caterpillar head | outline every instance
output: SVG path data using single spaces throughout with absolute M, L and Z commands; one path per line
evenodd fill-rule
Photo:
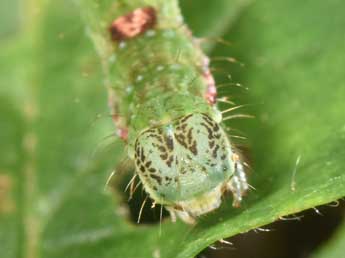
M 158 127 L 149 129 L 140 134 L 135 143 L 135 163 L 137 172 L 141 179 L 146 190 L 155 201 L 175 207 L 184 202 L 195 199 L 200 201 L 199 197 L 203 199 L 203 204 L 198 205 L 194 203 L 194 208 L 190 207 L 190 212 L 198 215 L 218 207 L 220 203 L 220 199 L 224 184 L 228 182 L 234 170 L 234 165 L 231 159 L 232 153 L 230 144 L 226 135 L 217 122 L 216 122 L 206 114 L 200 113 L 193 113 L 175 120 L 168 124 Z M 219 188 L 218 192 L 212 194 L 215 195 L 209 205 L 207 203 L 207 194 Z

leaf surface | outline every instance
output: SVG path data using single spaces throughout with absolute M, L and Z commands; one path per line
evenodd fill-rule
M 202 218 L 196 226 L 191 227 L 180 222 L 163 221 L 161 236 L 159 225 L 133 225 L 124 215 L 120 196 L 107 194 L 104 190 L 106 179 L 123 153 L 123 146 L 117 143 L 105 148 L 101 139 L 115 131 L 109 118 L 94 119 L 100 114 L 106 117 L 108 113 L 106 90 L 103 84 L 104 77 L 100 60 L 87 34 L 91 26 L 104 20 L 82 22 L 80 12 L 86 10 L 92 17 L 101 17 L 111 1 L 84 1 L 82 10 L 71 1 L 51 1 L 39 6 L 39 14 L 31 14 L 30 27 L 22 30 L 22 36 L 1 45 L 5 51 L 1 51 L 0 104 L 1 121 L 0 126 L 0 243 L 1 257 L 45 257 L 49 258 L 58 257 L 135 257 L 190 258 L 215 241 L 266 225 L 284 216 L 335 200 L 345 196 L 345 101 L 344 68 L 345 63 L 344 2 L 339 0 L 323 1 L 280 1 L 268 0 L 247 3 L 246 7 L 236 10 L 220 1 L 209 3 L 210 8 L 193 8 L 184 3 L 186 19 L 196 33 L 205 36 L 220 36 L 233 43 L 232 47 L 216 44 L 210 55 L 214 57 L 213 65 L 232 77 L 233 82 L 242 84 L 250 90 L 243 91 L 229 87 L 219 91 L 220 95 L 232 96 L 236 102 L 253 104 L 246 110 L 257 117 L 250 121 L 229 120 L 229 126 L 242 130 L 248 137 L 250 163 L 252 168 L 250 183 L 256 189 L 249 193 L 240 209 L 233 209 L 230 197 L 226 198 L 221 208 Z M 216 61 L 218 57 L 234 57 L 245 65 Z M 218 83 L 229 82 L 222 72 L 216 73 Z M 96 49 L 104 46 L 101 32 Z M 325 10 L 332 14 L 323 19 Z M 215 15 L 219 7 L 219 18 Z

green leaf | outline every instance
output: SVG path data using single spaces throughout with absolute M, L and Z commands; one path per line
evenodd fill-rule
M 100 61 L 87 34 L 94 21 L 81 22 L 80 9 L 69 1 L 52 1 L 41 4 L 32 2 L 33 10 L 26 10 L 30 22 L 22 24 L 22 36 L 3 44 L 0 54 L 0 114 L 0 243 L 1 257 L 48 257 L 140 257 L 185 258 L 192 257 L 216 240 L 238 234 L 272 222 L 281 217 L 332 201 L 345 196 L 344 156 L 345 152 L 345 108 L 343 98 L 345 91 L 343 68 L 345 64 L 344 4 L 341 0 L 321 1 L 280 1 L 268 0 L 254 2 L 241 9 L 225 11 L 227 7 L 216 2 L 198 13 L 191 7 L 184 12 L 198 34 L 216 36 L 225 30 L 223 37 L 234 44 L 230 47 L 217 44 L 211 56 L 233 56 L 246 66 L 215 61 L 214 65 L 231 74 L 234 81 L 249 87 L 249 91 L 240 91 L 230 88 L 222 92 L 226 95 L 236 96 L 236 102 L 254 104 L 247 112 L 256 115 L 256 119 L 246 122 L 230 121 L 229 126 L 243 130 L 249 138 L 252 171 L 249 182 L 257 189 L 249 193 L 240 209 L 233 209 L 230 198 L 226 198 L 219 210 L 202 218 L 195 227 L 163 220 L 161 236 L 159 225 L 133 225 L 124 215 L 120 196 L 107 194 L 103 189 L 108 175 L 122 156 L 123 146 L 119 143 L 106 148 L 102 138 L 112 133 L 114 129 L 110 119 L 102 118 L 94 121 L 98 114 L 108 114 L 106 91 Z M 110 1 L 85 1 L 82 7 L 93 17 L 105 15 Z M 97 51 L 102 48 L 104 32 L 100 32 Z M 226 82 L 226 77 L 218 76 L 218 83 Z M 323 19 L 325 12 L 333 14 Z M 217 8 L 222 15 L 217 18 Z
M 197 2 L 191 1 L 180 1 L 181 10 L 185 16 L 185 20 L 188 25 L 192 28 L 193 34 L 199 37 L 206 37 L 210 38 L 215 37 L 217 38 L 225 33 L 233 26 L 236 21 L 247 7 L 253 0 L 219 0 L 211 1 L 205 0 L 201 0 Z

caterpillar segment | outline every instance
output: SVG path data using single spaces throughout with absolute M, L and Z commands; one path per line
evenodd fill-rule
M 109 65 L 113 89 L 116 94 L 117 103 L 111 103 L 122 115 L 120 137 L 126 141 L 129 158 L 133 160 L 136 170 L 145 190 L 155 203 L 163 205 L 170 212 L 173 222 L 178 218 L 187 223 L 195 223 L 197 218 L 218 208 L 221 204 L 224 192 L 233 192 L 233 206 L 238 207 L 248 189 L 248 185 L 243 163 L 222 127 L 222 115 L 217 106 L 216 99 L 217 95 L 215 81 L 209 68 L 209 59 L 202 51 L 198 42 L 183 22 L 176 1 L 157 1 L 157 5 L 137 7 L 114 19 L 109 29 L 113 43 L 116 63 Z M 122 10 L 128 10 L 133 6 L 125 6 Z

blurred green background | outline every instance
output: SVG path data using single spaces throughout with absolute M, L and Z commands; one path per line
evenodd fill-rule
M 345 72 L 345 2 L 340 0 L 321 1 L 273 0 L 258 1 L 242 0 L 181 0 L 180 4 L 186 21 L 195 35 L 206 39 L 205 50 L 213 58 L 212 67 L 218 84 L 239 83 L 245 87 L 226 87 L 218 89 L 220 96 L 228 96 L 238 104 L 253 104 L 244 111 L 257 117 L 250 121 L 233 121 L 227 124 L 247 137 L 247 141 L 235 140 L 246 155 L 252 167 L 250 182 L 256 189 L 250 192 L 241 209 L 233 210 L 229 196 L 219 210 L 202 218 L 197 226 L 191 227 L 180 222 L 173 224 L 168 218 L 163 221 L 160 234 L 157 210 L 145 208 L 142 225 L 134 224 L 143 195 L 140 190 L 129 204 L 123 191 L 127 175 L 119 175 L 119 182 L 114 193 L 104 190 L 105 180 L 123 157 L 123 145 L 112 137 L 114 130 L 109 114 L 100 57 L 88 35 L 90 21 L 81 19 L 81 12 L 86 10 L 99 24 L 99 37 L 105 37 L 103 32 L 111 17 L 111 7 L 116 1 L 103 0 L 74 1 L 23 0 L 0 0 L 0 257 L 8 258 L 99 257 L 151 257 L 156 258 L 197 257 L 240 257 L 244 258 L 295 257 L 345 257 L 344 201 L 333 202 L 345 197 Z M 216 240 L 229 237 L 233 245 L 222 244 Z M 219 61 L 219 57 L 237 59 L 237 63 Z

